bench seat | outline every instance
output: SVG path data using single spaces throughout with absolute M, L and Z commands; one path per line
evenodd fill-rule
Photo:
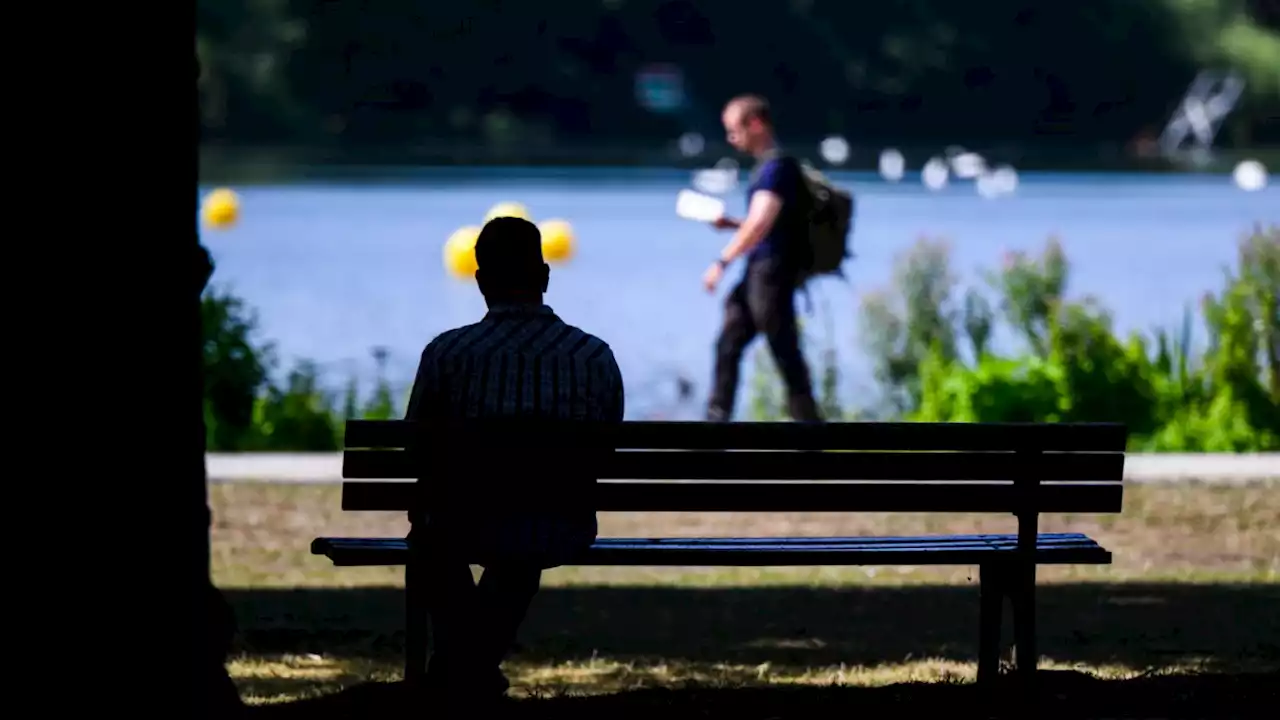
M 983 534 L 973 535 L 898 537 L 678 538 L 599 538 L 575 566 L 754 566 L 981 565 L 1013 556 L 1017 548 L 1017 534 Z M 404 538 L 316 538 L 311 545 L 312 554 L 327 556 L 336 566 L 377 566 L 406 565 L 409 549 Z M 1041 533 L 1036 539 L 1035 564 L 1110 564 L 1112 554 L 1087 535 L 1076 533 Z

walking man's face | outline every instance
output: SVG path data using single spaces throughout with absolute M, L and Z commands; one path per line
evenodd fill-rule
M 766 131 L 763 124 L 758 117 L 749 117 L 744 109 L 734 103 L 725 108 L 722 119 L 726 132 L 726 138 L 730 145 L 739 151 L 753 155 L 761 145 L 761 140 Z

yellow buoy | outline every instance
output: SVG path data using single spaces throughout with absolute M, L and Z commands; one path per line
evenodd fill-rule
M 495 205 L 490 209 L 484 218 L 484 222 L 486 223 L 495 218 L 502 217 L 513 217 L 527 220 L 531 220 L 531 215 L 526 207 L 520 203 L 512 202 L 503 202 Z
M 566 262 L 573 257 L 575 250 L 575 239 L 572 227 L 567 220 L 553 219 L 539 224 L 544 260 L 549 263 Z
M 214 190 L 206 196 L 202 205 L 201 212 L 205 224 L 215 229 L 225 229 L 231 227 L 238 221 L 240 208 L 239 198 L 235 192 L 227 188 L 219 188 Z
M 443 245 L 443 262 L 446 269 L 450 274 L 460 279 L 472 279 L 478 267 L 475 255 L 475 247 L 481 228 L 476 226 L 465 226 L 452 233 Z

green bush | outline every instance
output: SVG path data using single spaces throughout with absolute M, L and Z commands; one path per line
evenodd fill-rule
M 256 342 L 257 318 L 238 297 L 225 290 L 210 286 L 201 297 L 204 380 L 204 409 L 207 447 L 214 451 L 231 451 L 247 449 L 253 432 L 256 401 L 267 385 L 270 367 L 274 364 L 274 348 L 268 343 Z
M 986 274 L 987 284 L 998 300 L 995 311 L 980 292 L 971 289 L 958 304 L 946 244 L 922 239 L 898 261 L 890 290 L 869 295 L 862 307 L 863 334 L 883 396 L 873 414 L 916 421 L 957 422 L 1124 422 L 1130 429 L 1132 450 L 1164 452 L 1235 452 L 1280 450 L 1280 227 L 1257 228 L 1240 242 L 1236 267 L 1226 270 L 1222 289 L 1203 298 L 1203 314 L 1209 342 L 1198 356 L 1191 352 L 1192 314 L 1188 307 L 1177 335 L 1161 329 L 1150 338 L 1134 332 L 1125 340 L 1115 334 L 1109 314 L 1094 298 L 1066 299 L 1070 267 L 1059 242 L 1051 239 L 1038 258 L 1012 252 L 999 271 Z M 1020 350 L 1006 357 L 993 353 L 988 346 L 995 323 L 1002 321 L 1011 330 Z M 780 412 L 756 412 L 756 419 L 778 419 Z
M 278 366 L 273 344 L 258 340 L 257 316 L 229 291 L 212 287 L 201 296 L 204 341 L 206 448 L 212 452 L 273 451 L 332 451 L 341 448 L 345 419 L 355 418 L 388 419 L 399 414 L 385 370 L 387 352 L 377 347 L 372 352 L 379 371 L 369 400 L 361 402 L 355 378 L 350 379 L 342 400 L 323 386 L 320 369 L 310 360 L 297 361 L 278 384 L 270 378 Z
M 282 386 L 268 385 L 262 395 L 255 399 L 252 430 L 249 445 L 240 449 L 257 451 L 286 450 L 331 451 L 341 448 L 341 419 L 335 411 L 334 397 L 321 386 L 318 370 L 314 364 L 305 360 L 300 362 L 288 374 Z

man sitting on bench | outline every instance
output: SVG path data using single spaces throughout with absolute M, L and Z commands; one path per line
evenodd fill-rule
M 442 333 L 428 344 L 422 355 L 405 419 L 424 423 L 499 419 L 528 420 L 532 428 L 557 420 L 618 425 L 623 419 L 623 377 L 607 342 L 565 323 L 542 300 L 550 279 L 537 226 L 522 219 L 502 217 L 486 223 L 476 243 L 477 282 L 489 308 L 481 321 Z M 475 699 L 503 696 L 509 684 L 499 668 L 539 587 L 542 570 L 566 564 L 595 541 L 597 529 L 595 509 L 512 510 L 485 507 L 483 502 L 432 513 L 409 534 L 421 557 L 422 587 L 432 626 L 433 650 L 426 681 L 429 688 Z M 529 486 L 571 470 L 523 456 L 519 448 L 492 447 L 471 449 L 480 461 L 502 456 L 512 478 L 464 477 L 455 482 L 502 494 L 504 485 Z M 470 561 L 485 567 L 478 585 L 472 580 Z M 584 479 L 594 488 L 595 475 Z

